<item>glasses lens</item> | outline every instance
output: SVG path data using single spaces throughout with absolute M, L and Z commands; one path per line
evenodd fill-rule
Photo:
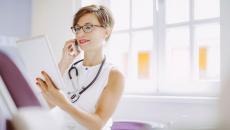
M 87 33 L 92 31 L 93 29 L 93 25 L 89 24 L 85 25 L 83 27 L 84 32 L 86 32 Z
M 76 34 L 77 33 L 80 31 L 81 27 L 75 26 L 76 27 L 71 27 L 72 32 Z
M 81 27 L 75 26 L 75 33 L 78 33 L 81 29 Z

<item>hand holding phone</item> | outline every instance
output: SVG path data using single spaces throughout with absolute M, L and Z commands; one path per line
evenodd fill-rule
M 72 59 L 72 60 L 77 56 L 79 55 L 80 51 L 78 44 L 76 39 L 71 39 L 67 41 L 66 40 L 65 46 L 64 44 L 62 59 L 66 61 L 66 60 L 68 61 Z
M 70 56 L 76 57 L 80 52 L 78 44 L 76 39 L 72 39 L 74 40 L 69 41 L 66 43 L 67 45 L 66 44 L 67 48 L 65 51 L 68 51 L 66 53 Z
M 80 50 L 76 39 L 71 39 L 67 41 L 66 41 L 64 46 L 63 51 L 62 57 L 59 63 L 59 68 L 62 74 L 63 74 L 66 69 L 73 61 L 80 53 Z

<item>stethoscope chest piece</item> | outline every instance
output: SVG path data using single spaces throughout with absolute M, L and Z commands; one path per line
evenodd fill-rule
M 80 97 L 80 94 L 75 92 L 69 92 L 67 93 L 69 98 L 71 102 L 71 103 L 75 103 Z

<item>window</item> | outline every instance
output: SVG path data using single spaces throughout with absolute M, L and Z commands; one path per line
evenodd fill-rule
M 213 95 L 217 94 L 218 90 L 219 83 L 220 77 L 220 48 L 219 5 L 219 0 L 159 0 L 159 7 L 163 10 L 159 10 L 159 14 L 164 16 L 162 20 L 164 24 L 159 31 L 163 30 L 164 38 L 160 36 L 159 39 L 162 39 L 160 43 L 164 45 L 163 49 L 160 51 L 164 51 L 164 54 L 160 56 L 164 65 L 161 69 L 165 70 L 161 77 L 163 82 L 160 82 L 159 90 L 161 92 L 170 94 L 175 93 L 183 95 Z
M 125 73 L 126 77 L 126 93 L 152 93 L 157 91 L 157 85 L 156 77 L 157 79 L 156 68 L 156 62 L 152 62 L 156 59 L 156 54 L 154 45 L 155 41 L 154 32 L 154 0 L 145 0 L 144 2 L 139 0 L 110 0 L 110 6 L 114 15 L 115 19 L 115 25 L 114 32 L 110 40 L 109 47 L 109 53 L 112 57 L 113 63 L 117 64 L 120 68 Z
M 115 27 L 111 38 L 108 44 L 108 54 L 114 64 L 115 63 L 125 73 L 126 79 L 126 88 L 125 92 L 128 94 L 132 94 L 136 93 L 140 94 L 163 95 L 192 95 L 213 96 L 217 94 L 219 85 L 220 75 L 220 37 L 219 4 L 220 0 L 146 0 L 142 1 L 138 0 L 109 0 L 109 4 L 115 17 Z

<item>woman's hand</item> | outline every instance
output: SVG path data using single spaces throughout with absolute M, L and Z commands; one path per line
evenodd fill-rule
M 63 49 L 62 59 L 66 61 L 70 60 L 71 61 L 77 56 L 79 55 L 80 51 L 76 46 L 76 39 L 71 39 L 67 41 L 66 42 Z
M 76 39 L 73 39 L 66 41 L 65 45 L 64 45 L 62 57 L 61 61 L 59 63 L 59 68 L 61 72 L 62 75 L 64 72 L 73 61 L 75 57 L 79 55 L 80 53 L 80 51 L 78 47 L 77 48 L 75 41 L 76 43 Z
M 36 83 L 41 90 L 44 97 L 47 101 L 49 105 L 56 106 L 56 105 L 59 106 L 63 105 L 68 102 L 67 101 L 63 95 L 59 92 L 59 90 L 50 77 L 45 71 L 43 71 L 41 72 L 44 78 L 44 80 L 38 77 L 36 79 Z

